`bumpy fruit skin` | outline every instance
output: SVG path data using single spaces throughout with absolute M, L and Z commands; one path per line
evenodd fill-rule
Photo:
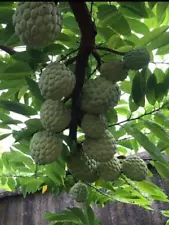
M 105 131 L 108 127 L 108 124 L 105 117 L 101 115 L 99 115 L 85 114 L 82 120 L 81 125 L 81 126 L 83 130 L 86 135 L 87 136 L 91 138 L 99 138 L 103 135 Z
M 121 173 L 121 165 L 119 161 L 115 156 L 114 158 L 113 158 L 109 161 L 105 163 L 99 163 L 98 170 L 101 178 L 107 181 L 111 181 L 116 180 L 120 177 Z
M 46 164 L 52 163 L 53 162 L 60 156 L 62 149 L 62 143 L 60 139 L 50 132 L 43 130 L 45 131 L 41 131 L 34 134 L 30 142 L 30 149 L 32 157 L 36 163 L 41 165 Z
M 40 114 L 41 122 L 44 128 L 52 132 L 60 132 L 67 128 L 70 122 L 71 118 L 71 113 L 69 109 L 61 102 L 57 100 L 53 101 L 55 100 L 48 99 L 43 103 L 41 107 Z
M 144 161 L 141 158 L 137 157 L 130 157 L 132 158 L 128 158 L 124 160 L 123 159 L 122 166 L 122 170 L 125 175 L 129 178 L 134 181 L 141 181 L 146 179 L 147 174 L 148 170 L 146 165 Z
M 107 80 L 113 83 L 117 83 L 116 82 L 125 80 L 128 74 L 128 70 L 124 68 L 123 62 L 120 60 L 116 60 L 102 64 L 101 69 L 100 67 L 101 77 L 103 77 Z
M 96 139 L 86 138 L 83 143 L 83 149 L 86 155 L 91 158 L 99 162 L 107 162 L 114 156 L 116 149 L 116 142 L 113 136 L 110 132 L 106 130 L 104 134 L 100 139 Z
M 133 70 L 137 70 L 141 69 L 145 67 L 149 64 L 150 60 L 150 56 L 146 48 L 138 48 L 134 50 L 132 50 L 130 51 L 125 54 L 123 60 L 124 67 L 127 69 Z
M 68 168 L 73 176 L 77 179 L 80 180 L 84 180 L 91 183 L 97 180 L 98 178 L 97 167 L 97 163 L 95 160 L 91 159 L 85 155 L 82 151 L 78 151 L 75 153 L 71 153 L 68 158 L 67 163 Z
M 116 106 L 120 98 L 120 90 L 117 84 L 114 84 L 114 85 L 102 77 L 98 77 L 95 79 L 91 79 L 84 83 L 82 90 L 81 102 L 81 106 L 82 110 L 88 113 L 95 114 L 103 114 L 110 108 Z
M 75 86 L 76 80 L 75 76 L 72 71 L 63 64 L 56 62 L 53 63 L 49 64 L 46 68 L 42 73 L 38 84 L 42 95 L 45 99 L 60 100 L 64 97 L 65 97 L 69 96 L 72 92 Z
M 71 189 L 69 193 L 70 193 L 71 197 L 75 200 L 80 203 L 82 203 L 86 201 L 88 196 L 88 189 L 86 185 L 81 183 L 76 183 Z
M 15 32 L 23 43 L 28 46 L 34 48 L 44 47 L 54 42 L 60 33 L 61 31 L 61 16 L 59 10 L 56 6 L 54 2 L 20 2 L 17 7 L 15 12 L 13 16 L 13 22 L 15 30 Z

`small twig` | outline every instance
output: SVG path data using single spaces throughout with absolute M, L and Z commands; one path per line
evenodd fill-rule
M 143 194 L 140 190 L 140 189 L 135 186 L 137 185 L 133 185 L 133 183 L 122 174 L 121 176 L 126 183 L 127 184 L 131 187 L 134 188 L 132 189 L 139 193 L 142 197 L 149 201 L 151 201 L 151 198 L 148 197 L 144 195 Z
M 60 61 L 58 62 L 63 61 L 69 57 L 67 56 L 69 56 L 78 51 L 79 50 L 79 46 L 77 49 L 74 49 L 70 52 L 64 56 L 59 60 Z
M 93 57 L 96 59 L 97 63 L 97 67 L 100 71 L 100 69 L 102 62 L 101 58 L 97 51 L 95 50 L 93 50 L 92 53 Z
M 111 198 L 113 197 L 103 192 L 94 186 L 89 183 L 85 181 L 83 181 L 85 184 L 94 189 L 99 193 L 113 200 L 115 199 Z
M 165 61 L 161 62 L 155 62 L 151 61 L 150 63 L 157 64 L 165 64 L 169 65 L 169 62 L 163 62 Z
M 65 62 L 66 67 L 67 66 L 71 64 L 77 60 L 77 56 L 75 56 L 71 58 L 66 61 Z
M 165 103 L 160 107 L 149 112 L 145 112 L 145 113 L 137 117 L 131 118 L 130 117 L 127 119 L 114 124 L 109 125 L 109 127 L 120 125 L 127 122 L 135 120 L 140 119 L 145 116 L 150 115 L 160 110 L 167 104 L 169 104 L 167 103 L 169 102 Z
M 107 51 L 111 53 L 112 53 L 124 56 L 126 53 L 124 52 L 120 52 L 106 47 L 96 46 L 95 49 Z
M 10 47 L 4 45 L 0 45 L 0 49 L 4 51 L 10 55 L 12 55 L 18 52 L 15 51 L 15 50 Z

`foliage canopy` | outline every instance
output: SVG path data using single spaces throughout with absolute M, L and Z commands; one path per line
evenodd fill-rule
M 99 67 L 101 63 L 122 59 L 124 53 L 139 47 L 146 47 L 151 57 L 151 61 L 148 67 L 137 71 L 129 71 L 127 78 L 119 83 L 122 94 L 118 105 L 106 114 L 109 124 L 109 130 L 114 136 L 117 142 L 117 152 L 119 156 L 139 153 L 140 148 L 146 150 L 151 156 L 150 163 L 164 179 L 169 179 L 169 165 L 166 158 L 169 154 L 169 101 L 168 97 L 169 83 L 169 71 L 167 67 L 169 62 L 165 61 L 166 56 L 169 52 L 169 27 L 168 23 L 169 17 L 168 2 L 102 2 L 74 3 L 60 2 L 59 6 L 62 17 L 62 31 L 56 42 L 42 49 L 35 49 L 24 47 L 15 33 L 12 21 L 13 14 L 18 2 L 0 2 L 0 49 L 8 53 L 0 56 L 0 128 L 9 131 L 0 135 L 0 140 L 12 136 L 15 140 L 9 151 L 2 153 L 0 160 L 0 186 L 8 190 L 14 191 L 21 187 L 24 195 L 38 191 L 54 192 L 58 195 L 68 190 L 65 184 L 66 176 L 66 158 L 70 150 L 74 150 L 76 144 L 71 142 L 76 139 L 72 131 L 70 138 L 65 134 L 59 134 L 64 143 L 64 150 L 60 159 L 53 163 L 37 167 L 30 154 L 29 143 L 34 133 L 42 129 L 39 117 L 40 108 L 43 101 L 38 85 L 38 79 L 43 69 L 48 63 L 56 60 L 64 62 L 73 72 L 77 71 L 76 63 L 80 62 L 78 55 L 81 48 L 81 34 L 85 35 L 86 23 L 85 18 L 79 22 L 77 8 L 87 4 L 88 12 L 95 24 L 97 32 L 94 49 L 87 62 L 83 62 L 85 75 L 85 80 L 99 75 Z M 118 180 L 113 182 L 108 182 L 101 180 L 91 184 L 88 183 L 89 195 L 87 202 L 82 209 L 78 208 L 68 209 L 59 214 L 48 213 L 44 216 L 55 224 L 66 221 L 78 224 L 96 224 L 100 223 L 94 215 L 91 206 L 94 202 L 102 207 L 108 202 L 118 201 L 140 205 L 146 209 L 150 209 L 153 200 L 169 202 L 168 196 L 158 187 L 149 181 L 134 182 L 123 176 Z M 84 135 L 79 127 L 77 141 L 83 141 Z M 25 115 L 25 121 L 20 120 L 19 115 Z M 67 104 L 71 107 L 72 102 L 68 99 Z M 162 211 L 164 215 L 168 216 L 167 211 Z M 149 170 L 149 179 L 153 176 Z M 79 75 L 77 82 L 82 81 Z M 10 112 L 14 112 L 17 119 Z M 81 12 L 83 17 L 86 12 Z M 86 38 L 91 36 L 87 33 Z

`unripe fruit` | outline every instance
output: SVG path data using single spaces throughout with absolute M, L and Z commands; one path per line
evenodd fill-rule
M 88 196 L 88 189 L 86 185 L 81 183 L 77 183 L 71 188 L 70 193 L 71 197 L 75 200 L 80 203 L 82 203 L 86 201 Z
M 117 83 L 116 82 L 125 80 L 128 74 L 128 70 L 124 68 L 123 62 L 120 60 L 114 60 L 103 64 L 102 65 L 100 69 L 101 75 L 101 77 L 103 77 L 109 81 L 113 83 Z
M 86 155 L 91 158 L 99 162 L 107 162 L 114 156 L 116 149 L 116 142 L 113 136 L 110 132 L 106 130 L 104 134 L 101 138 L 97 139 L 86 138 L 83 143 L 83 149 Z
M 23 43 L 28 46 L 34 48 L 44 47 L 54 42 L 60 33 L 61 31 L 61 16 L 59 10 L 56 6 L 54 2 L 19 2 L 15 12 L 13 16 L 13 22 L 15 30 L 15 32 Z
M 137 48 L 128 52 L 124 55 L 123 62 L 125 68 L 128 69 L 133 70 L 137 70 L 141 69 L 145 67 L 149 64 L 150 60 L 150 56 L 149 53 L 146 48 L 142 47 L 143 48 Z
M 30 149 L 32 157 L 36 163 L 41 165 L 46 164 L 48 164 L 54 162 L 60 156 L 62 149 L 62 143 L 60 139 L 50 132 L 46 131 L 41 131 L 34 134 L 30 142 Z
M 73 176 L 77 179 L 79 180 L 83 180 L 89 182 L 93 182 L 97 180 L 98 178 L 97 168 L 97 164 L 95 160 L 91 159 L 88 157 L 82 151 L 78 151 L 75 153 L 70 153 L 69 158 L 68 156 L 67 164 L 68 168 Z
M 116 180 L 120 177 L 121 173 L 121 166 L 120 161 L 116 158 L 115 157 L 113 158 L 109 161 L 104 163 L 99 163 L 98 170 L 101 178 L 105 180 L 110 181 Z
M 57 100 L 53 101 L 55 100 L 48 99 L 43 103 L 41 107 L 40 114 L 41 122 L 45 129 L 50 131 L 53 132 L 60 132 L 67 128 L 70 122 L 71 118 L 71 113 L 69 109 L 61 102 Z
M 84 132 L 88 137 L 93 138 L 99 138 L 103 135 L 105 131 L 108 127 L 108 125 L 105 117 L 101 115 L 99 115 L 85 114 L 82 120 L 81 125 L 82 128 Z
M 141 181 L 145 179 L 146 179 L 147 173 L 148 171 L 147 166 L 144 161 L 140 158 L 135 156 L 136 157 L 131 157 L 124 160 L 123 159 L 122 166 L 122 170 L 125 175 L 129 178 L 134 181 Z
M 49 64 L 42 73 L 39 82 L 39 87 L 42 95 L 45 99 L 60 100 L 64 97 L 68 97 L 72 92 L 75 86 L 76 80 L 75 76 L 70 69 L 63 64 L 56 62 L 52 62 L 54 63 Z
M 120 90 L 117 84 L 114 84 L 114 85 L 105 79 L 101 77 L 97 77 L 97 78 L 93 80 L 91 79 L 84 83 L 82 90 L 81 103 L 81 107 L 83 111 L 88 113 L 95 114 L 102 114 L 112 107 L 116 106 L 120 98 Z

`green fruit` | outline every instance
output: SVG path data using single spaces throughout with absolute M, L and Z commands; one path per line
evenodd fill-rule
M 35 119 L 37 118 L 33 119 L 30 119 L 26 121 L 25 122 L 26 125 L 30 132 L 31 130 L 33 133 L 37 132 L 41 130 L 45 130 L 44 129 L 41 123 L 40 119 Z
M 86 81 L 83 86 L 82 91 L 81 102 L 81 106 L 82 110 L 88 113 L 95 114 L 102 114 L 112 107 L 116 106 L 120 98 L 120 92 L 119 88 L 117 84 L 114 84 L 114 85 L 105 79 L 101 77 L 97 77 L 96 79 L 91 79 Z
M 72 198 L 73 199 L 80 203 L 82 203 L 86 201 L 88 196 L 88 189 L 86 185 L 81 183 L 77 183 L 71 188 L 70 192 L 69 192 Z
M 45 129 L 50 131 L 53 132 L 60 132 L 64 130 L 64 129 L 68 127 L 71 119 L 71 111 L 61 102 L 57 100 L 53 101 L 55 100 L 48 99 L 43 103 L 41 107 L 40 114 L 41 122 Z
M 123 62 L 125 68 L 128 69 L 133 70 L 137 70 L 141 69 L 145 67 L 149 64 L 150 60 L 150 56 L 148 51 L 146 50 L 148 49 L 141 47 L 143 48 L 138 48 L 134 50 L 132 50 L 128 52 L 124 55 Z
M 85 155 L 82 151 L 78 151 L 75 153 L 71 153 L 68 158 L 67 163 L 68 168 L 73 176 L 77 179 L 79 180 L 83 180 L 89 182 L 93 182 L 97 180 L 98 178 L 97 168 L 97 164 L 95 160 L 91 159 Z
M 15 12 L 13 16 L 13 24 L 15 29 L 15 33 L 19 36 L 20 40 L 26 45 L 30 47 L 35 48 L 44 47 L 54 42 L 58 36 L 61 32 L 61 16 L 59 10 L 56 6 L 54 2 L 19 2 Z
M 42 96 L 46 99 L 60 100 L 64 97 L 68 97 L 72 92 L 75 86 L 76 80 L 75 76 L 68 67 L 67 67 L 63 64 L 56 62 L 49 64 L 46 68 L 42 73 L 39 82 L 39 86 Z
M 128 74 L 128 70 L 124 68 L 123 62 L 120 60 L 116 60 L 106 63 L 102 64 L 101 69 L 100 67 L 101 77 L 103 77 L 107 80 L 113 83 L 117 83 L 116 82 L 125 80 Z
M 118 159 L 114 157 L 114 159 L 113 157 L 110 161 L 103 163 L 99 163 L 98 170 L 101 178 L 105 180 L 110 181 L 116 180 L 120 177 L 121 173 L 121 165 Z
M 100 137 L 102 138 L 96 139 L 86 138 L 83 143 L 83 149 L 86 155 L 91 158 L 99 162 L 107 162 L 114 156 L 116 149 L 116 142 L 113 136 L 110 132 L 106 130 L 104 134 Z
M 144 161 L 140 158 L 135 156 L 135 157 L 128 158 L 124 160 L 123 159 L 122 166 L 122 170 L 125 175 L 129 178 L 134 181 L 141 181 L 145 179 L 146 179 L 147 173 L 148 171 L 147 166 Z
M 99 138 L 103 135 L 105 131 L 108 127 L 108 125 L 105 117 L 101 115 L 99 115 L 85 114 L 82 120 L 81 125 L 82 128 L 84 132 L 88 137 L 93 138 Z
M 30 142 L 30 149 L 32 157 L 36 163 L 41 165 L 46 164 L 48 164 L 54 162 L 60 156 L 62 149 L 62 143 L 60 139 L 50 132 L 46 131 L 41 131 L 34 134 Z

